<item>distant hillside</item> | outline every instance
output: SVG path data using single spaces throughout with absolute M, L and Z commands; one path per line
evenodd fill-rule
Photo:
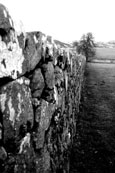
M 96 47 L 101 48 L 115 48 L 115 41 L 110 41 L 108 42 L 96 42 L 95 45 Z
M 62 47 L 69 48 L 73 48 L 73 45 L 68 43 L 66 43 L 56 40 L 53 41 L 57 44 L 55 45 L 60 45 Z

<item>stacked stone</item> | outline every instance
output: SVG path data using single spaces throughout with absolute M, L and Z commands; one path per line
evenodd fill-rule
M 60 44 L 58 44 L 50 37 L 40 32 L 22 33 L 18 34 L 15 30 L 13 22 L 7 9 L 2 5 L 0 5 L 0 83 L 0 164 L 0 171 L 6 173 L 21 173 L 41 173 L 69 171 L 68 162 L 69 153 L 73 137 L 75 134 L 77 112 L 79 111 L 79 107 L 84 68 L 85 58 L 77 55 L 69 48 L 66 48 Z

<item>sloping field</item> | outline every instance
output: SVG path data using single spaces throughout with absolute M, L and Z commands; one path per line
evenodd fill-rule
M 115 60 L 115 48 L 95 48 L 96 52 L 96 54 L 94 58 L 92 59 L 106 60 L 110 59 L 111 60 Z

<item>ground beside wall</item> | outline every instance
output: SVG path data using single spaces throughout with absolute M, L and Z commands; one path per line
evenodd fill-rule
M 4 173 L 30 173 L 69 172 L 69 157 L 71 146 L 76 130 L 76 125 L 77 113 L 79 112 L 79 108 L 85 63 L 85 57 L 78 55 L 71 49 L 65 45 L 63 46 L 56 42 L 50 37 L 40 32 L 23 33 L 25 32 L 17 33 L 15 30 L 12 19 L 4 6 L 0 4 L 0 34 L 1 38 L 0 45 L 0 170 Z

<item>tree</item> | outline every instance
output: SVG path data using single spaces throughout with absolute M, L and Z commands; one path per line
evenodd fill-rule
M 85 55 L 86 59 L 87 62 L 90 56 L 91 57 L 95 55 L 95 51 L 94 47 L 95 47 L 94 41 L 94 37 L 93 37 L 92 33 L 88 32 L 90 33 L 85 34 L 87 35 L 84 34 L 81 38 L 81 39 L 76 45 L 77 52 L 82 54 Z M 75 46 L 75 43 L 74 44 Z
M 74 41 L 73 44 L 74 49 L 76 46 L 76 49 L 79 43 L 78 41 Z

